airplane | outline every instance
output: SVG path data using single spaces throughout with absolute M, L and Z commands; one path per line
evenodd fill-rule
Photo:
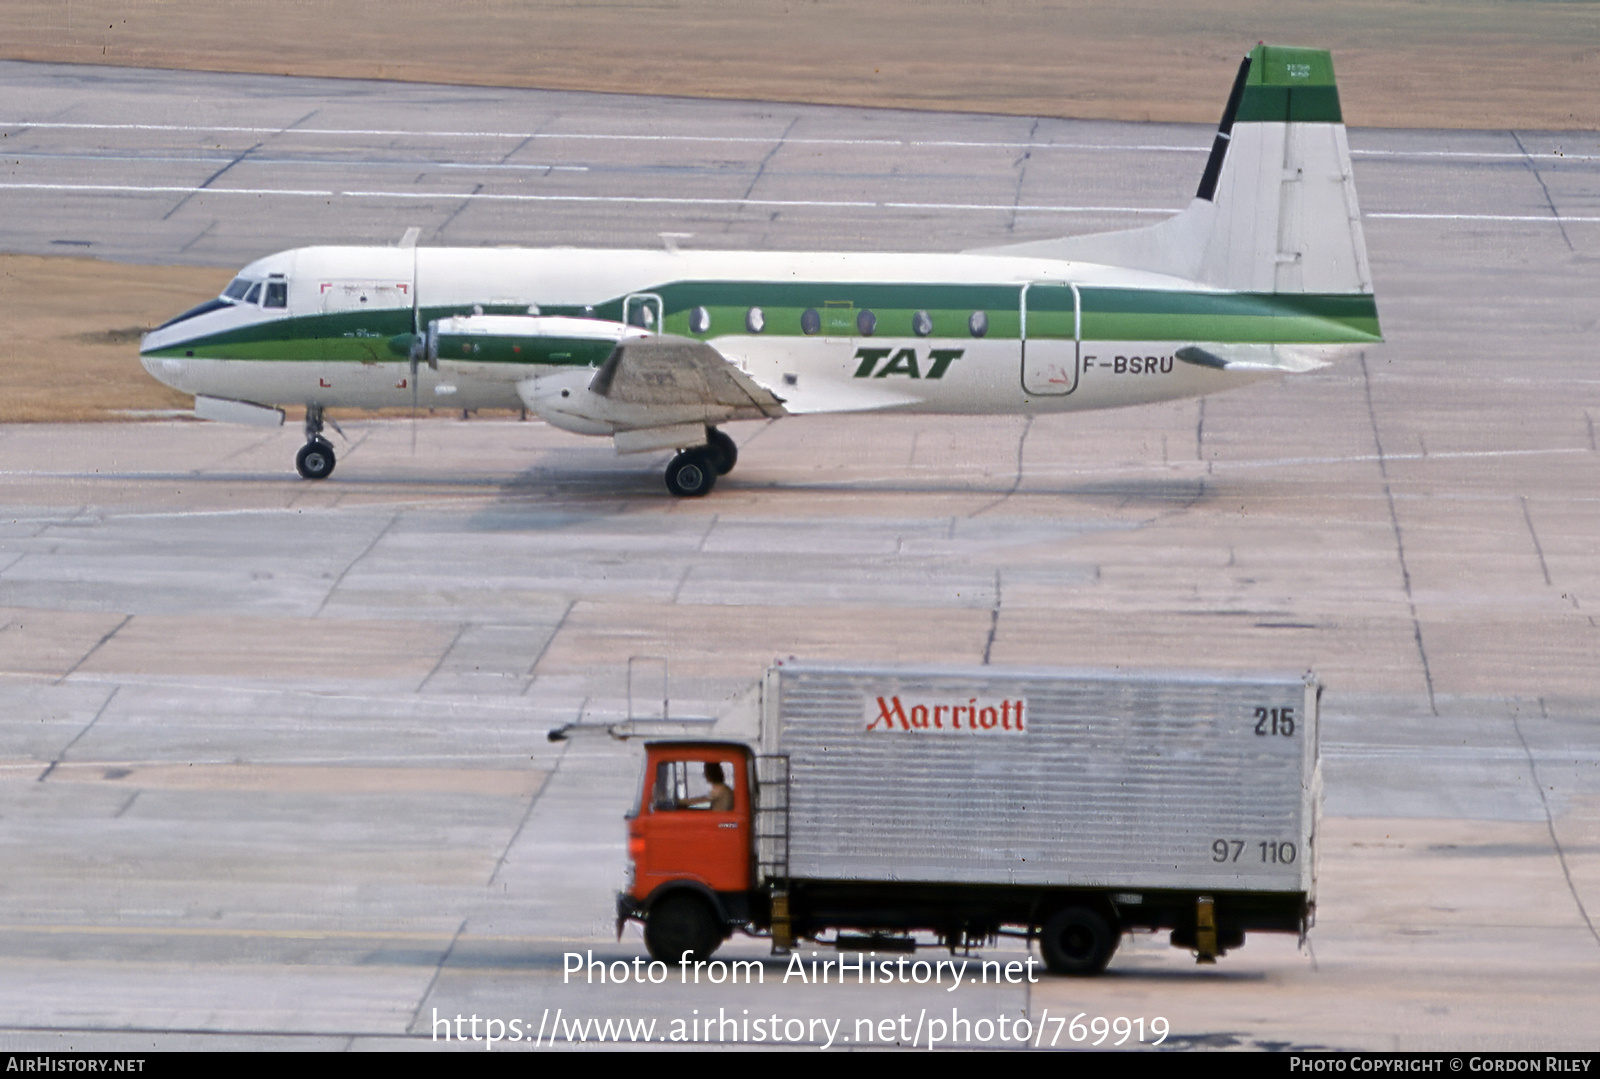
M 673 496 L 703 496 L 736 465 L 737 444 L 718 426 L 729 421 L 829 412 L 1037 414 L 1124 406 L 1204 395 L 1284 374 L 1312 370 L 1382 340 L 1331 57 L 1323 50 L 1258 45 L 1240 65 L 1195 198 L 1175 216 L 1142 228 L 944 254 L 742 252 L 540 249 L 418 247 L 415 228 L 396 246 L 305 247 L 252 261 L 220 294 L 145 335 L 140 360 L 154 378 L 194 397 L 198 418 L 282 425 L 285 405 L 305 405 L 305 441 L 295 465 L 305 479 L 326 479 L 336 455 L 322 433 L 327 407 L 415 407 L 420 399 L 454 408 L 525 408 L 560 430 L 611 438 L 617 453 L 675 450 L 664 477 Z

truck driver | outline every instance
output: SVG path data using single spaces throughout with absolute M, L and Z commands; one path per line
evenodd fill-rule
M 723 768 L 720 762 L 713 761 L 705 763 L 703 775 L 710 787 L 710 793 L 694 798 L 677 800 L 677 808 L 687 808 L 699 805 L 706 805 L 712 812 L 730 812 L 734 809 L 735 799 L 733 790 L 727 785 Z

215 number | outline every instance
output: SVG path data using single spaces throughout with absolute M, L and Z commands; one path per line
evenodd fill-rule
M 1295 729 L 1294 708 L 1276 708 L 1256 707 L 1253 712 L 1257 721 L 1254 731 L 1257 736 L 1293 736 Z

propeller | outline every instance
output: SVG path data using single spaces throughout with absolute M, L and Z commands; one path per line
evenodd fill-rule
M 411 294 L 412 302 L 412 342 L 409 351 L 409 381 L 412 394 L 411 423 L 411 454 L 415 457 L 418 411 L 419 407 L 418 390 L 418 379 L 421 353 L 425 347 L 425 343 L 420 324 L 420 304 L 418 294 L 418 275 L 417 268 L 418 258 L 415 245 L 415 238 L 411 235 L 414 230 L 408 229 L 406 237 L 412 240 L 413 266 Z

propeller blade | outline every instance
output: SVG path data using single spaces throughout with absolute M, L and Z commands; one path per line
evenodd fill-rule
M 409 381 L 412 394 L 411 421 L 411 455 L 416 456 L 416 431 L 418 407 L 418 382 L 420 350 L 424 347 L 420 323 L 420 301 L 418 295 L 417 250 L 412 232 L 417 230 L 407 229 L 407 236 L 412 240 L 413 262 L 413 269 L 411 295 L 412 301 L 412 343 L 409 352 Z

